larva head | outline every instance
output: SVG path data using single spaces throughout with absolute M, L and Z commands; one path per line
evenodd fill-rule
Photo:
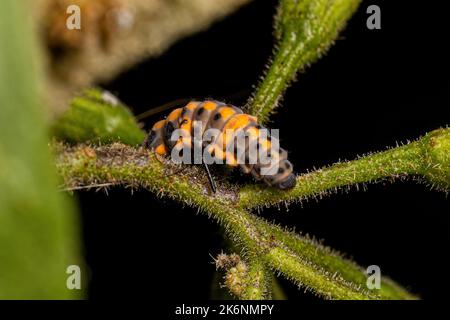
M 296 177 L 294 173 L 290 173 L 285 179 L 281 181 L 277 184 L 277 187 L 282 190 L 288 190 L 294 188 L 296 184 Z
M 278 188 L 282 190 L 286 190 L 291 189 L 295 186 L 296 182 L 296 176 L 293 172 L 293 166 L 287 159 L 283 158 L 278 161 L 274 166 L 270 167 L 269 171 L 272 170 L 278 170 L 274 173 L 269 175 L 261 175 L 262 169 L 257 165 L 254 166 L 252 172 L 253 176 L 258 179 L 259 178 L 263 179 L 269 186 L 273 186 Z
M 159 144 L 163 143 L 162 134 L 162 130 L 164 126 L 165 121 L 163 120 L 162 120 L 155 123 L 144 142 L 144 146 L 147 148 L 151 149 L 156 148 Z
M 286 158 L 282 158 L 278 164 L 279 168 L 278 167 L 278 172 L 275 176 L 275 182 L 276 180 L 275 186 L 282 190 L 286 190 L 291 189 L 295 186 L 296 182 L 296 177 L 294 173 L 293 172 L 293 167 L 290 161 L 289 162 Z
M 145 140 L 143 146 L 146 148 L 150 149 L 155 150 L 156 153 L 160 155 L 164 155 L 167 153 L 167 149 L 164 143 L 163 136 L 163 130 L 165 122 L 166 121 L 162 120 L 156 123 L 152 128 Z

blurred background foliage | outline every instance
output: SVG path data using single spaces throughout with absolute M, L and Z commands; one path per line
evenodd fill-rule
M 13 0 L 2 0 L 0 4 L 0 167 L 0 299 L 55 299 L 76 298 L 82 296 L 79 290 L 71 291 L 66 288 L 66 268 L 73 264 L 81 265 L 80 254 L 79 227 L 74 204 L 65 194 L 56 191 L 58 182 L 48 146 L 48 135 L 38 85 L 42 84 L 43 76 L 41 72 L 40 55 L 30 20 L 25 11 L 24 2 Z

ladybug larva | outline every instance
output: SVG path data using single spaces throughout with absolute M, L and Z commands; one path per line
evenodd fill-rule
M 174 154 L 183 156 L 183 151 L 192 151 L 198 141 L 202 152 L 202 162 L 206 163 L 205 155 L 215 160 L 215 164 L 224 162 L 231 167 L 239 167 L 245 174 L 250 174 L 258 180 L 262 180 L 268 185 L 284 190 L 293 188 L 296 183 L 296 179 L 291 162 L 287 161 L 287 152 L 280 148 L 273 148 L 278 145 L 278 140 L 267 134 L 261 134 L 268 130 L 259 125 L 256 118 L 243 112 L 240 108 L 224 103 L 213 101 L 191 101 L 185 107 L 175 109 L 163 120 L 156 122 L 149 133 L 144 144 L 148 148 L 153 150 L 157 155 L 164 156 L 171 155 L 173 160 Z M 245 144 L 237 142 L 238 132 L 245 136 Z M 211 135 L 206 139 L 207 133 L 212 129 L 219 133 Z M 268 161 L 263 161 L 261 154 L 267 154 Z M 188 161 L 182 163 L 191 163 L 192 156 L 187 156 Z M 251 145 L 256 146 L 257 153 L 252 151 Z M 175 131 L 182 133 L 174 138 Z M 201 139 L 194 139 L 199 132 Z M 208 166 L 205 166 L 208 174 L 209 174 Z

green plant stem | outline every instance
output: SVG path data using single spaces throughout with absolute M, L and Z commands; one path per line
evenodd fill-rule
M 57 154 L 57 168 L 65 180 L 68 187 L 110 184 L 119 184 L 129 187 L 142 187 L 150 189 L 158 194 L 167 196 L 198 208 L 218 221 L 237 245 L 243 248 L 248 256 L 260 259 L 249 261 L 257 263 L 249 270 L 259 277 L 264 274 L 260 273 L 263 265 L 285 275 L 296 283 L 326 298 L 335 299 L 363 299 L 394 298 L 388 290 L 379 295 L 371 293 L 343 277 L 332 277 L 315 256 L 318 252 L 322 255 L 327 255 L 326 251 L 308 250 L 304 252 L 284 243 L 290 236 L 286 234 L 286 239 L 274 232 L 261 220 L 236 206 L 233 200 L 233 194 L 219 186 L 219 193 L 215 196 L 209 196 L 206 186 L 207 182 L 198 180 L 198 170 L 192 167 L 192 173 L 180 174 L 175 176 L 166 174 L 167 166 L 155 160 L 153 154 L 143 149 L 135 149 L 119 144 L 101 147 L 93 147 L 81 146 L 73 148 L 58 144 L 54 147 Z M 253 289 L 262 287 L 251 281 L 246 297 L 256 298 L 263 297 L 266 289 L 258 291 Z M 357 273 L 361 276 L 361 268 L 354 267 L 346 272 Z M 397 297 L 409 298 L 411 296 L 398 294 Z M 332 259 L 340 260 L 340 256 L 336 256 Z M 259 261 L 264 264 L 258 266 Z M 356 279 L 358 275 L 352 275 Z
M 270 281 L 272 275 L 265 265 L 263 261 L 254 255 L 248 256 L 244 260 L 239 256 L 235 254 L 231 255 L 220 254 L 215 261 L 217 267 L 225 270 L 224 284 L 228 288 L 230 293 L 242 300 L 262 300 L 271 298 Z
M 100 147 L 55 145 L 57 167 L 68 189 L 96 187 L 119 184 L 127 187 L 146 188 L 161 196 L 166 196 L 197 208 L 219 222 L 236 247 L 242 248 L 247 266 L 244 273 L 239 273 L 238 283 L 244 283 L 245 291 L 235 290 L 241 299 L 259 299 L 271 297 L 269 269 L 284 275 L 298 285 L 323 297 L 333 299 L 415 299 L 408 292 L 388 279 L 383 279 L 380 291 L 365 290 L 366 275 L 361 267 L 311 240 L 282 229 L 250 214 L 247 210 L 256 207 L 300 200 L 310 196 L 321 195 L 343 186 L 413 174 L 423 175 L 432 185 L 447 191 L 449 184 L 449 150 L 450 142 L 448 129 L 441 129 L 431 133 L 417 142 L 353 161 L 339 164 L 300 176 L 296 187 L 286 193 L 258 185 L 248 186 L 240 190 L 234 186 L 224 183 L 218 186 L 218 193 L 213 196 L 208 193 L 206 178 L 194 167 L 177 174 L 167 174 L 174 168 L 168 163 L 157 162 L 153 154 L 145 150 L 117 144 Z M 359 0 L 281 0 L 276 25 L 278 45 L 273 62 L 248 105 L 248 112 L 256 115 L 261 123 L 266 122 L 297 72 L 316 60 L 329 48 L 359 3 Z M 82 135 L 98 125 L 95 120 L 89 128 L 83 128 L 83 117 L 74 117 L 74 128 L 81 127 Z M 106 132 L 107 139 L 114 141 L 119 134 Z M 83 111 L 93 112 L 102 111 L 90 106 Z M 137 130 L 137 142 L 143 135 Z
M 243 300 L 262 300 L 271 298 L 271 288 L 269 288 L 271 276 L 272 276 L 267 269 L 267 268 L 263 261 L 257 256 L 250 257 L 252 258 L 247 258 L 248 264 L 247 262 L 248 268 L 247 275 L 245 281 L 247 285 L 241 298 Z
M 338 253 L 312 239 L 281 228 L 256 217 L 252 216 L 253 221 L 258 230 L 265 230 L 265 233 L 270 234 L 287 248 L 310 263 L 321 269 L 324 274 L 327 274 L 335 278 L 341 278 L 342 281 L 359 288 L 364 288 L 366 285 L 367 277 L 364 270 L 351 261 L 344 258 Z M 383 277 L 380 291 L 373 294 L 385 299 L 416 299 L 416 298 L 394 282 Z
M 276 21 L 275 32 L 278 38 L 278 46 L 275 52 L 274 58 L 262 81 L 253 96 L 248 103 L 247 112 L 258 117 L 260 123 L 264 124 L 277 106 L 279 101 L 287 88 L 295 78 L 297 72 L 317 60 L 333 43 L 359 4 L 360 0 L 281 0 Z
M 448 190 L 450 183 L 450 176 L 449 172 L 450 164 L 450 129 L 440 129 L 430 133 L 420 140 L 406 145 L 382 152 L 367 155 L 357 160 L 337 164 L 305 174 L 298 176 L 296 187 L 289 191 L 281 191 L 274 188 L 267 188 L 257 184 L 245 186 L 240 192 L 239 205 L 243 208 L 249 208 L 269 206 L 282 202 L 288 203 L 305 199 L 312 196 L 322 196 L 341 187 L 354 185 L 360 183 L 367 183 L 376 181 L 381 179 L 403 177 L 410 175 L 418 175 L 423 176 L 435 187 Z

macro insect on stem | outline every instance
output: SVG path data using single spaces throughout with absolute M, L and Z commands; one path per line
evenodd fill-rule
M 172 111 L 165 120 L 158 121 L 152 128 L 144 144 L 161 156 L 171 154 L 171 158 L 182 164 L 204 163 L 213 190 L 216 189 L 209 172 L 207 165 L 213 163 L 225 163 L 232 167 L 239 167 L 245 174 L 251 174 L 255 179 L 264 181 L 268 186 L 275 186 L 283 190 L 290 189 L 295 186 L 296 178 L 293 172 L 293 166 L 287 159 L 287 152 L 279 147 L 278 140 L 268 134 L 267 130 L 259 125 L 256 118 L 247 114 L 237 107 L 214 101 L 206 101 L 202 102 L 192 101 L 182 108 L 178 108 Z M 198 149 L 202 155 L 196 158 Z M 191 154 L 194 149 L 194 156 Z
M 393 148 L 390 152 L 374 154 L 343 164 L 338 164 L 296 177 L 297 184 L 291 191 L 283 191 L 252 183 L 242 188 L 233 185 L 219 186 L 221 192 L 211 197 L 198 178 L 198 169 L 193 166 L 183 174 L 169 176 L 164 174 L 164 165 L 155 160 L 155 155 L 146 149 L 113 143 L 100 146 L 79 144 L 75 146 L 56 144 L 57 166 L 67 186 L 74 186 L 113 182 L 127 187 L 146 188 L 159 195 L 171 198 L 193 207 L 213 218 L 221 224 L 234 246 L 233 250 L 240 250 L 248 272 L 242 275 L 242 287 L 233 291 L 239 298 L 266 299 L 272 296 L 271 280 L 272 272 L 283 275 L 294 283 L 325 298 L 334 299 L 415 299 L 416 297 L 392 281 L 382 277 L 380 291 L 367 290 L 365 269 L 309 238 L 279 227 L 253 214 L 249 210 L 257 207 L 274 205 L 287 201 L 298 201 L 315 194 L 358 183 L 413 174 L 422 176 L 445 191 L 449 188 L 449 129 L 443 129 L 431 133 L 407 148 Z M 265 77 L 248 106 L 244 115 L 232 107 L 230 112 L 237 118 L 240 114 L 244 122 L 251 123 L 251 116 L 257 116 L 260 123 L 265 123 L 297 71 L 314 61 L 329 48 L 356 8 L 359 1 L 346 0 L 324 1 L 305 0 L 301 1 L 281 0 L 276 25 L 279 45 Z M 170 141 L 165 141 L 170 122 L 184 127 L 189 134 L 194 117 L 181 109 L 158 124 L 147 140 L 157 153 L 167 155 Z M 85 108 L 94 113 L 100 108 L 109 108 L 103 104 L 77 100 L 73 103 L 73 108 Z M 214 101 L 203 101 L 215 112 L 225 107 Z M 141 136 L 137 134 L 130 145 L 135 146 Z M 199 112 L 199 105 L 193 105 L 189 112 Z M 222 151 L 222 161 L 224 149 L 222 144 L 218 144 L 218 152 Z M 206 113 L 208 121 L 214 119 L 213 114 Z M 83 126 L 87 126 L 86 119 L 78 119 Z M 130 132 L 136 128 L 137 124 L 130 124 Z M 226 275 L 233 270 L 226 269 Z

